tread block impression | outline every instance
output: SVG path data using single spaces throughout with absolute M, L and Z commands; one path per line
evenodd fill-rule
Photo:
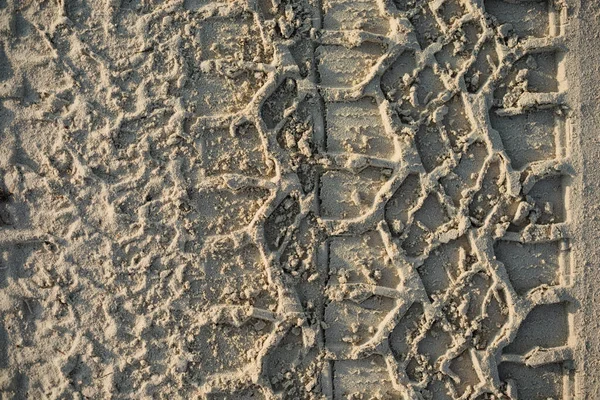
M 297 86 L 294 80 L 289 78 L 284 80 L 271 96 L 267 99 L 265 101 L 261 109 L 261 114 L 268 128 L 271 129 L 275 128 L 284 118 L 286 109 L 288 109 L 293 103 L 297 96 Z
M 387 255 L 385 246 L 378 233 L 370 232 L 362 236 L 344 237 L 335 237 L 330 241 L 329 250 L 329 265 L 332 276 L 329 281 L 334 284 L 363 284 L 384 286 L 394 288 L 400 283 L 398 272 Z
M 397 397 L 400 394 L 394 390 L 390 377 L 388 373 L 386 364 L 382 357 L 378 356 L 373 356 L 362 360 L 345 360 L 335 361 L 333 368 L 334 372 L 333 383 L 336 390 L 333 396 L 334 400 L 353 399 L 360 399 L 363 393 L 368 393 L 376 398 L 388 399 Z
M 385 218 L 393 235 L 398 236 L 402 233 L 409 220 L 409 214 L 417 205 L 417 200 L 422 196 L 422 191 L 419 176 L 415 174 L 411 174 L 405 178 L 403 182 L 395 192 L 387 203 L 385 209 Z
M 492 110 L 490 113 L 490 119 L 492 127 L 498 131 L 501 137 L 505 150 L 511 161 L 513 168 L 520 169 L 533 162 L 549 160 L 556 157 L 556 149 L 557 131 L 561 124 L 561 118 L 555 115 L 554 110 L 540 110 L 514 115 L 501 115 L 496 111 Z
M 482 36 L 483 30 L 479 22 L 475 21 L 470 21 L 463 24 L 460 30 L 456 31 L 451 41 L 443 45 L 440 50 L 435 53 L 435 57 L 441 67 L 445 69 L 448 73 L 452 74 L 466 66 L 470 59 L 473 51 L 476 45 Z
M 340 301 L 336 299 L 345 295 L 354 295 L 352 287 L 345 287 L 341 284 L 329 287 L 328 294 L 332 301 L 326 306 L 324 315 L 325 331 L 325 347 L 339 358 L 351 358 L 354 350 L 368 342 L 379 329 L 380 325 L 389 317 L 394 306 L 394 300 L 381 296 L 371 296 L 367 294 L 358 294 L 369 298 L 358 303 L 352 300 L 344 300 Z
M 385 35 L 389 29 L 389 23 L 388 19 L 381 15 L 379 6 L 377 0 L 325 0 L 322 5 L 324 17 L 323 18 L 323 28 L 327 30 L 360 30 Z
M 418 269 L 418 271 L 424 286 L 429 296 L 436 295 L 440 296 L 452 287 L 452 283 L 466 270 L 467 257 L 471 252 L 471 247 L 468 241 L 463 237 L 442 245 L 432 252 L 425 261 Z
M 394 146 L 392 138 L 387 135 L 381 119 L 379 107 L 373 99 L 365 98 L 355 102 L 326 103 L 326 141 L 328 152 L 342 152 L 357 153 L 375 157 L 390 158 L 394 153 Z
M 548 349 L 567 345 L 569 340 L 570 335 L 569 318 L 566 303 L 554 303 L 535 306 L 529 313 L 521 325 L 513 342 L 503 349 L 505 354 L 521 354 L 523 355 L 537 347 Z
M 368 168 L 357 174 L 343 171 L 328 171 L 323 174 L 320 179 L 320 187 L 321 215 L 326 218 L 341 219 L 346 219 L 359 217 L 367 210 L 372 207 L 376 194 L 388 178 L 382 169 Z
M 536 243 L 523 243 L 507 241 L 498 241 L 495 246 L 495 254 L 498 260 L 503 263 L 506 269 L 513 287 L 518 294 L 523 295 L 528 291 L 542 285 L 553 286 L 559 284 L 560 272 L 559 260 L 560 258 L 560 242 Z
M 260 62 L 269 63 L 268 50 L 264 46 L 260 34 L 260 28 L 256 25 L 251 13 L 233 17 L 218 17 L 210 18 L 202 23 L 196 36 L 197 44 L 202 50 L 198 55 L 198 59 L 193 60 L 194 65 L 199 65 L 198 72 L 191 77 L 195 88 L 200 87 L 204 90 L 199 91 L 190 89 L 188 100 L 196 105 L 197 111 L 203 115 L 211 115 L 238 112 L 246 106 L 254 95 L 266 83 L 266 74 L 255 68 L 239 67 L 240 63 L 235 61 Z M 231 37 L 246 38 L 242 40 L 230 40 Z
M 430 193 L 426 198 L 421 206 L 414 215 L 414 219 L 402 243 L 402 247 L 409 256 L 417 256 L 423 254 L 427 248 L 441 231 L 442 226 L 450 221 L 448 214 L 440 200 L 436 194 Z
M 430 7 L 426 3 L 419 8 L 412 18 L 411 21 L 414 27 L 418 42 L 422 49 L 424 49 L 436 41 L 441 34 L 441 29 Z
M 205 129 L 200 132 L 201 138 L 199 141 L 200 147 L 203 151 L 203 156 L 202 161 L 207 175 L 216 175 L 224 173 L 236 173 L 254 176 L 265 176 L 273 173 L 267 162 L 265 151 L 257 130 L 253 124 L 245 124 L 236 128 L 234 133 L 232 134 L 229 128 L 213 128 Z
M 408 94 L 408 87 L 411 82 L 417 68 L 417 65 L 414 51 L 404 51 L 396 58 L 392 64 L 383 74 L 381 78 L 381 87 L 387 98 L 391 101 L 398 101 Z
M 358 84 L 364 80 L 369 74 L 380 57 L 384 55 L 385 50 L 382 45 L 368 42 L 352 48 L 336 45 L 325 45 L 321 46 L 316 49 L 316 57 L 318 64 L 318 70 L 321 84 L 327 87 L 350 87 Z
M 447 142 L 447 138 L 434 126 L 430 126 L 422 125 L 416 134 L 415 141 L 422 164 L 426 172 L 430 172 L 444 163 L 444 161 L 450 158 L 450 150 Z
M 563 53 L 556 51 L 546 51 L 537 53 L 527 54 L 514 63 L 505 79 L 498 85 L 494 93 L 494 98 L 498 101 L 500 106 L 507 108 L 517 106 L 522 95 L 532 93 L 554 93 L 559 91 L 564 85 L 562 66 Z
M 565 222 L 567 218 L 566 195 L 567 197 L 567 178 L 563 176 L 550 176 L 539 180 L 529 191 L 526 197 L 534 206 L 535 219 L 535 223 L 540 224 L 547 224 Z M 533 215 L 530 215 L 530 219 L 533 221 Z
M 537 367 L 529 367 L 525 365 L 514 363 L 502 363 L 498 366 L 500 379 L 504 382 L 508 382 L 507 391 L 512 398 L 538 400 L 557 399 L 561 399 L 565 398 L 563 385 L 565 373 L 562 365 L 558 364 L 549 364 Z
M 549 32 L 549 10 L 550 2 L 547 0 L 532 0 L 518 1 L 496 0 L 485 0 L 484 5 L 485 11 L 495 17 L 500 25 L 505 24 L 510 24 L 515 34 L 522 38 L 547 36 Z
M 452 169 L 450 173 L 441 179 L 440 181 L 445 191 L 452 199 L 457 207 L 463 201 L 465 201 L 469 194 L 476 185 L 482 171 L 488 152 L 484 144 L 480 142 L 474 142 L 465 152 L 456 166 Z

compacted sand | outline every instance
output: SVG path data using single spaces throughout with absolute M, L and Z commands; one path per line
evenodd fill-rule
M 280 399 L 573 400 L 598 398 L 599 331 L 597 222 L 600 186 L 597 158 L 600 17 L 596 1 L 587 0 L 0 0 L 0 399 Z

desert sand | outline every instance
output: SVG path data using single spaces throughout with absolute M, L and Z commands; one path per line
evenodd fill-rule
M 242 399 L 571 400 L 600 398 L 600 299 L 600 251 L 597 246 L 600 193 L 598 118 L 600 18 L 598 2 L 585 0 L 115 0 L 0 0 L 0 399 Z

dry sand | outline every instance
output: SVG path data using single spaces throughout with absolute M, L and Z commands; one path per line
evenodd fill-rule
M 556 400 L 599 399 L 600 348 L 598 226 L 600 187 L 598 128 L 600 21 L 597 1 L 587 0 L 100 0 L 0 0 L 0 399 L 297 399 Z

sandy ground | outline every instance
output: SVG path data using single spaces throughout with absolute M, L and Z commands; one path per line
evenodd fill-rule
M 597 144 L 600 21 L 595 1 L 555 0 L 87 0 L 0 0 L 0 399 L 264 399 L 557 400 L 596 399 L 600 395 L 597 291 L 600 273 L 596 271 L 600 181 Z

